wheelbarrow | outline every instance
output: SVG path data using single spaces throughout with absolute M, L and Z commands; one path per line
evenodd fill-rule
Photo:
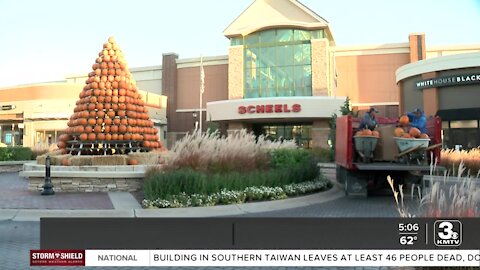
M 374 152 L 378 141 L 378 137 L 372 136 L 353 136 L 354 140 L 355 148 L 364 163 L 368 163 L 372 161 Z
M 405 164 L 416 163 L 419 165 L 425 164 L 427 160 L 426 154 L 428 150 L 432 150 L 440 145 L 435 145 L 429 146 L 430 139 L 405 138 L 395 138 L 395 140 L 399 150 L 399 154 L 395 155 L 398 161 Z

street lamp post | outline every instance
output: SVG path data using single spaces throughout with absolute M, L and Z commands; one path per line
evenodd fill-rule
M 43 190 L 41 194 L 42 195 L 54 195 L 55 193 L 53 189 L 53 185 L 51 181 L 51 161 L 50 156 L 47 155 L 45 162 L 46 173 L 45 176 L 45 183 L 43 186 Z

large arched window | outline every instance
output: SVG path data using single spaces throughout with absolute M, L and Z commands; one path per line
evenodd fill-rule
M 323 30 L 310 31 L 306 30 L 290 29 L 273 29 L 251 34 L 247 36 L 242 40 L 236 39 L 231 41 L 237 45 L 244 44 L 244 98 L 271 97 L 300 96 L 312 96 L 311 42 L 309 41 L 313 38 L 321 38 L 325 36 Z

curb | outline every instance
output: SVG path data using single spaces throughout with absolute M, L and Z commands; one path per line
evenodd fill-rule
M 159 218 L 164 217 L 208 217 L 231 216 L 291 209 L 323 203 L 343 197 L 344 193 L 335 184 L 330 190 L 308 195 L 294 198 L 275 201 L 258 202 L 232 205 L 224 205 L 204 207 L 154 209 L 113 209 L 72 210 L 33 209 L 0 209 L 0 221 L 4 221 L 8 220 L 15 221 L 30 221 L 37 222 L 44 217 L 73 217 L 77 218 L 84 217 L 95 217 L 148 218 L 155 217 Z
M 24 160 L 22 161 L 0 161 L 0 166 L 18 165 L 22 165 L 26 163 L 32 163 L 36 161 L 34 160 Z

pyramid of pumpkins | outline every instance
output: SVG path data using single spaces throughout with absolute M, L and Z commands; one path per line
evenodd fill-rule
M 107 42 L 103 44 L 103 48 L 96 59 L 85 85 L 79 96 L 75 109 L 68 122 L 68 127 L 64 135 L 60 136 L 58 145 L 59 149 L 66 149 L 69 140 L 93 142 L 135 141 L 148 150 L 164 148 L 159 140 L 158 131 L 149 117 L 147 109 L 141 95 L 138 91 L 136 83 L 129 70 L 123 54 L 114 38 L 110 37 Z
M 429 136 L 426 134 L 421 132 L 418 128 L 412 127 L 411 126 L 408 130 L 407 128 L 409 125 L 409 119 L 407 115 L 402 115 L 399 120 L 399 122 L 400 126 L 396 128 L 395 127 L 394 134 L 395 137 L 419 139 L 429 139 Z

